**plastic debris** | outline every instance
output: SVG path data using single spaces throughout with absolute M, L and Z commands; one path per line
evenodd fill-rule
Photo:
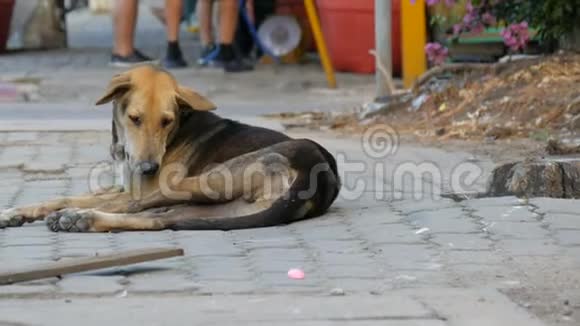
M 124 298 L 128 296 L 128 291 L 126 290 L 124 290 L 122 291 L 115 296 L 118 298 Z
M 335 288 L 331 290 L 330 294 L 333 296 L 344 296 L 345 294 L 345 293 L 344 289 L 340 288 Z
M 426 94 L 422 94 L 412 100 L 412 106 L 411 104 L 412 111 L 416 111 L 427 101 L 429 96 Z
M 431 229 L 424 227 L 426 228 L 422 228 L 416 231 L 415 234 L 419 235 L 423 233 L 427 232 Z
M 294 269 L 290 269 L 288 272 L 288 277 L 292 279 L 296 279 L 298 280 L 303 279 L 305 278 L 305 274 L 303 270 L 295 268 Z

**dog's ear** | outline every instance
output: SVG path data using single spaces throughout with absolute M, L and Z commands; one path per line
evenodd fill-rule
M 181 86 L 179 86 L 177 92 L 176 99 L 179 105 L 185 106 L 198 111 L 210 111 L 216 109 L 216 105 L 214 104 L 206 98 L 192 90 Z
M 127 74 L 120 74 L 114 76 L 111 80 L 105 92 L 100 99 L 96 101 L 96 105 L 101 105 L 109 102 L 128 91 L 131 85 L 130 80 L 130 76 Z

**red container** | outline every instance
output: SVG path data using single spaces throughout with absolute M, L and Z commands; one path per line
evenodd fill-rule
M 375 59 L 368 51 L 375 48 L 374 15 L 374 0 L 317 0 L 318 10 L 323 31 L 334 67 L 339 71 L 363 73 L 375 73 Z M 401 41 L 400 30 L 400 0 L 392 0 L 392 65 L 394 74 L 399 74 L 401 70 L 401 54 L 400 45 Z
M 0 0 L 0 53 L 5 51 L 9 35 L 13 8 L 15 0 Z

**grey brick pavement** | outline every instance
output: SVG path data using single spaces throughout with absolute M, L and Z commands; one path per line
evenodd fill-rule
M 151 233 L 89 234 L 50 233 L 42 223 L 0 231 L 0 260 L 4 266 L 13 267 L 128 249 L 158 246 L 178 246 L 186 249 L 185 257 L 10 286 L 1 288 L 0 298 L 100 296 L 111 297 L 135 296 L 156 293 L 178 293 L 194 295 L 328 295 L 337 290 L 348 295 L 383 295 L 400 290 L 459 287 L 464 288 L 484 287 L 506 289 L 542 286 L 547 274 L 554 273 L 577 285 L 578 276 L 572 270 L 580 266 L 580 224 L 576 219 L 580 202 L 549 199 L 535 199 L 528 202 L 513 198 L 470 200 L 458 203 L 442 198 L 394 200 L 388 192 L 378 201 L 373 192 L 366 192 L 356 201 L 340 199 L 324 217 L 285 226 L 227 232 L 164 231 Z M 11 162 L 0 167 L 1 182 L 0 205 L 6 207 L 87 191 L 87 172 L 97 162 L 107 159 L 108 134 L 104 132 L 55 133 L 51 132 L 21 133 L 4 133 L 0 162 Z M 304 268 L 306 280 L 290 280 L 285 273 L 293 267 Z M 343 147 L 344 140 L 320 139 L 333 151 Z M 403 151 L 391 164 L 407 160 L 410 153 Z

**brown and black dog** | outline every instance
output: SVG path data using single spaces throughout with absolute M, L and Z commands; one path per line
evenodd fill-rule
M 279 225 L 323 214 L 337 197 L 340 185 L 335 159 L 320 145 L 310 140 L 294 139 L 276 131 L 247 125 L 219 117 L 211 112 L 216 106 L 194 91 L 179 85 L 169 73 L 151 65 L 144 65 L 115 76 L 97 105 L 113 102 L 113 141 L 111 152 L 114 159 L 123 162 L 126 171 L 124 190 L 54 200 L 28 207 L 10 209 L 0 213 L 0 227 L 20 226 L 24 223 L 45 219 L 51 231 L 98 232 L 130 230 L 193 229 L 216 229 L 225 230 Z

